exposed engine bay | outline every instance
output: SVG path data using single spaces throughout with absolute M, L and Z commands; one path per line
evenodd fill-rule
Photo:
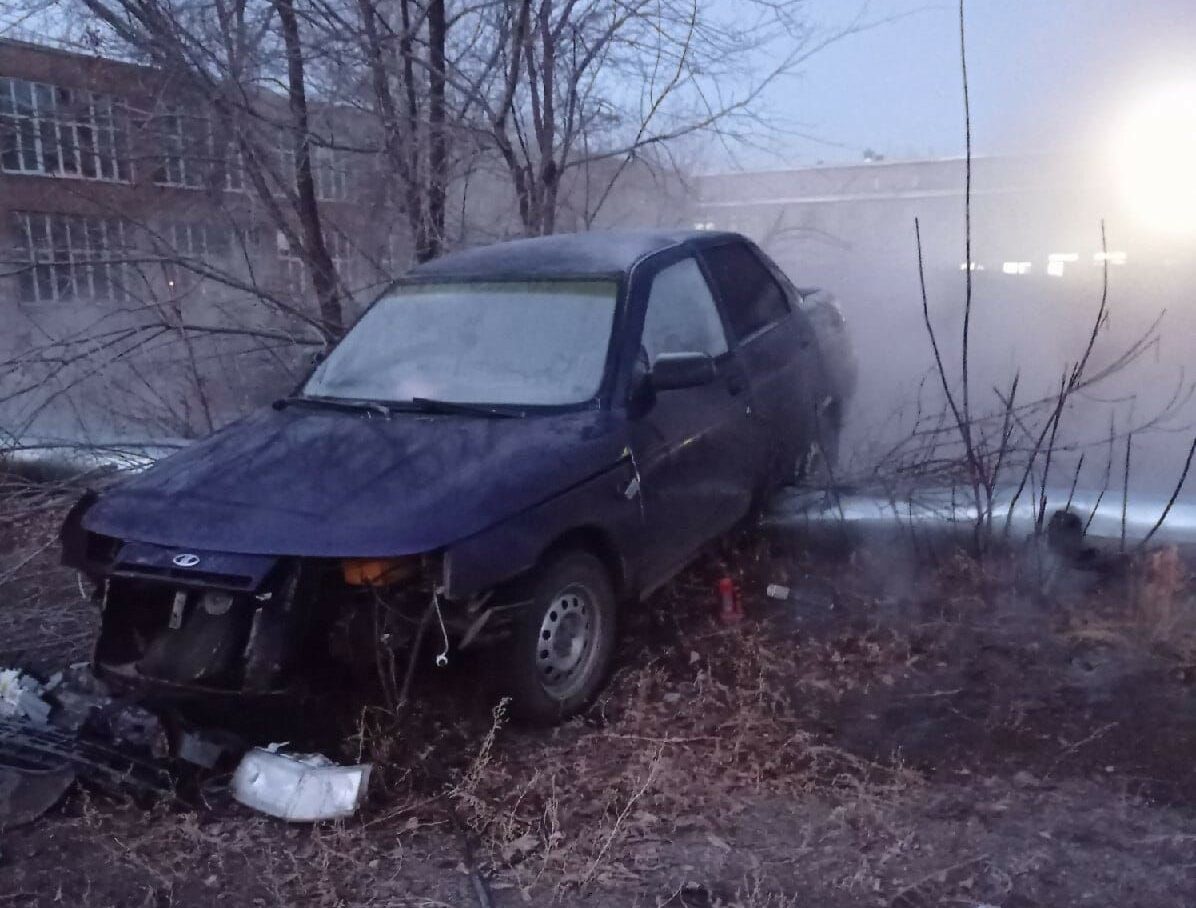
M 418 638 L 426 638 L 439 664 L 446 663 L 450 649 L 463 649 L 500 636 L 513 605 L 498 605 L 491 593 L 467 603 L 446 600 L 441 586 L 442 560 L 434 555 L 384 559 L 314 559 L 183 551 L 137 542 L 122 542 L 79 530 L 71 563 L 96 581 L 94 597 L 103 615 L 93 658 L 96 672 L 112 683 L 160 698 L 198 694 L 269 695 L 300 691 L 318 683 L 392 684 L 397 660 L 406 658 Z

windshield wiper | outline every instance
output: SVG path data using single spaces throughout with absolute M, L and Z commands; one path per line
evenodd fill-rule
M 362 411 L 372 414 L 389 417 L 393 410 L 385 404 L 376 401 L 342 398 L 297 395 L 287 397 L 275 402 L 275 408 L 280 409 L 285 406 L 296 404 L 354 411 Z
M 422 397 L 414 397 L 409 401 L 412 406 L 422 412 L 433 413 L 479 415 L 501 418 L 517 418 L 526 415 L 523 410 L 476 403 L 448 401 Z

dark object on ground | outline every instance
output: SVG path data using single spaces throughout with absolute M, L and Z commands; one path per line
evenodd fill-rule
M 19 770 L 0 766 L 0 832 L 25 824 L 41 816 L 61 799 L 75 778 L 75 773 L 68 765 L 57 768 L 30 770 Z
M 130 750 L 58 730 L 49 726 L 41 727 L 22 720 L 0 719 L 0 769 L 32 774 L 70 772 L 111 791 L 146 796 L 172 795 L 174 788 L 174 780 L 163 762 L 151 758 L 138 756 Z
M 94 660 L 105 678 L 162 696 L 274 694 L 316 681 L 330 651 L 369 668 L 393 694 L 396 652 L 410 642 L 424 614 L 437 659 L 486 640 L 507 640 L 515 714 L 543 721 L 570 715 L 595 693 L 609 665 L 616 600 L 639 600 L 673 576 L 708 543 L 740 523 L 787 481 L 819 435 L 819 412 L 843 406 L 799 293 L 770 260 L 739 234 L 709 232 L 634 232 L 554 236 L 471 250 L 421 265 L 385 293 L 293 395 L 76 507 L 62 530 L 67 563 L 95 578 L 103 620 Z

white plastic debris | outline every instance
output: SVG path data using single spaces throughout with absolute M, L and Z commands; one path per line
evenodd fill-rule
M 214 738 L 199 731 L 185 730 L 179 734 L 175 755 L 180 759 L 206 769 L 214 768 L 226 750 L 225 746 Z
M 835 609 L 835 593 L 824 590 L 812 589 L 808 580 L 803 580 L 799 586 L 793 587 L 779 583 L 769 584 L 766 589 L 766 594 L 769 598 L 781 601 L 792 602 L 800 606 L 824 607 L 828 609 Z
M 348 817 L 358 809 L 364 800 L 372 767 L 368 764 L 344 766 L 336 764 L 321 754 L 287 754 L 279 751 L 280 744 L 268 748 L 254 748 L 243 757 L 233 776 L 232 789 L 234 798 L 244 805 L 280 819 L 296 822 L 310 822 Z
M 36 679 L 18 669 L 0 669 L 0 717 L 22 717 L 43 725 L 47 723 L 51 708 L 41 697 L 44 688 Z

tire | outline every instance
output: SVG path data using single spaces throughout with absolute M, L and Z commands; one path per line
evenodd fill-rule
M 530 603 L 522 608 L 514 626 L 509 646 L 505 691 L 511 698 L 511 715 L 522 721 L 537 724 L 555 724 L 573 715 L 589 703 L 605 682 L 613 654 L 616 634 L 617 605 L 609 574 L 599 559 L 587 552 L 574 550 L 549 559 L 530 580 Z

